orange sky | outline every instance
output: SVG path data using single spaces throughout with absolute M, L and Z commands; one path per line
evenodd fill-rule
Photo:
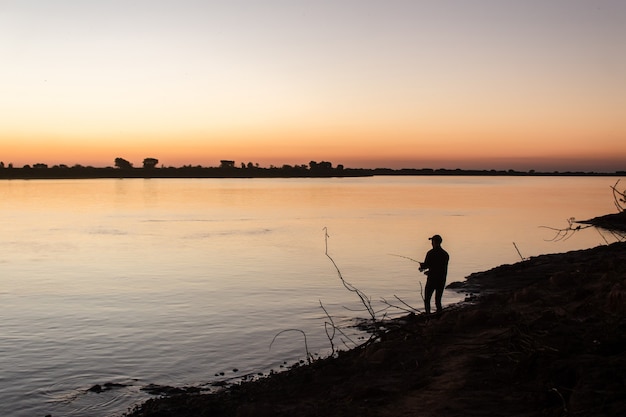
M 217 5 L 190 1 L 82 2 L 40 0 L 5 5 L 0 16 L 0 50 L 4 56 L 0 80 L 0 161 L 18 166 L 34 163 L 111 166 L 116 157 L 124 157 L 139 167 L 144 157 L 156 157 L 165 166 L 199 165 L 216 166 L 221 158 L 277 166 L 325 160 L 351 167 L 516 169 L 626 171 L 626 51 L 626 3 L 609 0 L 590 2 L 573 0 L 513 2 L 480 0 L 476 2 L 442 2 L 372 1 L 263 3 L 246 1 Z

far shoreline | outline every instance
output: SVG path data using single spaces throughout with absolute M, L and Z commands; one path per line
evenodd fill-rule
M 265 168 L 257 167 L 185 167 L 122 168 L 106 167 L 102 168 L 77 166 L 72 167 L 62 166 L 49 167 L 45 166 L 28 166 L 20 168 L 6 167 L 0 169 L 0 179 L 10 180 L 49 179 L 53 180 L 64 179 L 125 179 L 142 178 L 146 179 L 155 178 L 248 178 L 345 178 L 383 176 L 453 176 L 514 177 L 611 177 L 626 176 L 626 171 L 605 172 L 559 171 L 549 172 L 505 170 L 493 170 L 436 169 L 424 168 L 420 169 L 360 168 L 346 168 L 342 166 L 327 168 L 310 169 L 304 166 L 290 166 Z

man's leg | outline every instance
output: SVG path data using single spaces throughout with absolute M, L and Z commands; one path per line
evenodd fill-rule
M 425 286 L 425 292 L 424 303 L 426 314 L 430 314 L 430 303 L 432 295 L 435 290 L 435 286 L 432 284 L 431 280 L 427 280 L 427 282 Z
M 442 281 L 437 283 L 437 287 L 435 293 L 435 302 L 437 311 L 439 314 L 442 310 L 442 299 L 443 293 L 445 286 L 445 280 L 440 280 Z

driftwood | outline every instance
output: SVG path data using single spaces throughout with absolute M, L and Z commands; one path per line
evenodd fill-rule
M 555 232 L 555 235 L 548 241 L 556 241 L 567 240 L 577 232 L 584 229 L 592 227 L 606 231 L 614 237 L 616 241 L 622 242 L 626 240 L 626 191 L 618 191 L 619 179 L 614 185 L 610 187 L 612 191 L 615 205 L 619 212 L 617 213 L 601 216 L 586 220 L 577 220 L 572 217 L 567 220 L 568 224 L 567 228 L 556 228 L 544 226 L 539 226 Z M 600 233 L 606 244 L 610 244 L 604 235 Z

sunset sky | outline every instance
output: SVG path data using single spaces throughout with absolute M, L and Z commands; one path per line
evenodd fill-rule
M 221 159 L 280 166 L 326 160 L 349 167 L 511 169 L 609 171 L 626 170 L 626 0 L 506 0 L 442 1 L 318 0 L 314 1 L 66 0 L 8 0 L 0 2 L 0 161 L 18 166 L 35 163 L 110 166 L 120 156 L 139 166 L 145 157 L 155 157 L 165 166 L 199 165 L 216 167 Z

